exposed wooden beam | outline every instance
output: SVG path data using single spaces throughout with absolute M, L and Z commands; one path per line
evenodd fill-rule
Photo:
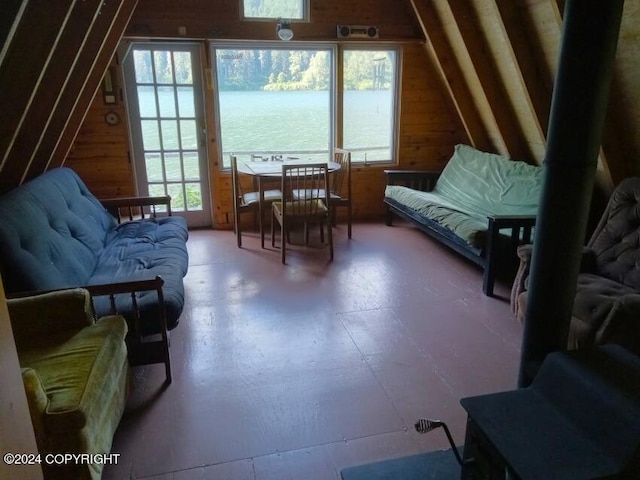
M 111 60 L 136 4 L 138 0 L 114 0 L 104 2 L 97 21 L 93 25 L 84 45 L 69 81 L 62 95 L 56 116 L 51 122 L 47 133 L 34 156 L 30 170 L 27 174 L 28 178 L 35 176 L 51 168 L 62 165 L 80 127 L 93 98 L 100 85 L 103 75 Z
M 69 18 L 75 0 L 61 0 L 56 3 L 56 8 L 51 8 L 51 2 L 44 0 L 31 0 L 26 6 L 22 15 L 22 20 L 17 26 L 0 68 L 0 83 L 3 87 L 0 93 L 0 105 L 2 105 L 3 120 L 0 124 L 0 190 L 6 190 L 14 186 L 6 175 L 15 176 L 14 172 L 21 170 L 21 165 L 7 165 L 6 161 L 12 145 L 25 121 L 26 115 L 34 99 L 48 65 L 52 58 L 63 28 Z
M 552 9 L 557 22 L 560 27 L 562 25 L 564 9 L 565 4 L 565 0 L 549 0 Z
M 450 14 L 456 26 L 463 43 L 464 48 L 473 67 L 479 86 L 479 90 L 485 97 L 490 110 L 489 114 L 493 117 L 497 130 L 497 134 L 502 142 L 507 154 L 513 158 L 526 159 L 530 157 L 529 150 L 524 144 L 524 138 L 516 115 L 508 98 L 508 93 L 498 72 L 496 61 L 492 57 L 482 30 L 479 26 L 477 18 L 473 7 L 468 0 L 452 0 L 447 3 Z
M 531 116 L 537 129 L 537 141 L 542 145 L 546 145 L 546 135 L 550 110 L 552 85 L 545 85 L 532 54 L 532 47 L 522 28 L 523 23 L 516 4 L 510 0 L 493 0 L 490 4 L 501 21 L 505 43 L 513 64 L 516 68 L 516 76 L 514 80 L 517 81 L 522 91 Z
M 63 29 L 52 58 L 44 72 L 42 80 L 39 87 L 36 91 L 30 107 L 25 113 L 25 119 L 6 158 L 9 165 L 23 165 L 20 170 L 12 169 L 8 171 L 4 180 L 11 184 L 20 184 L 30 168 L 34 154 L 43 138 L 48 132 L 48 127 L 52 118 L 56 113 L 60 99 L 92 25 L 100 11 L 102 0 L 85 0 L 76 3 L 70 16 Z
M 2 15 L 0 15 L 0 65 L 2 65 L 3 61 L 17 29 L 17 28 L 21 21 L 21 20 L 29 0 L 3 0 L 2 9 Z
M 611 193 L 616 185 L 627 176 L 627 169 L 625 169 L 625 155 L 621 146 L 621 140 L 619 137 L 619 128 L 617 118 L 620 118 L 621 112 L 625 110 L 619 106 L 615 98 L 610 100 L 609 113 L 603 130 L 602 141 L 602 146 L 598 158 L 598 168 L 596 174 L 596 182 L 605 193 Z M 563 25 L 563 19 L 565 4 L 565 0 L 548 0 L 553 11 L 558 25 L 558 29 L 562 31 Z M 612 91 L 615 91 L 617 82 L 614 68 L 614 76 L 612 80 L 611 87 Z M 616 162 L 616 167 L 612 167 L 614 162 Z M 608 159 L 614 159 L 613 162 Z
M 490 150 L 491 144 L 488 135 L 473 101 L 471 92 L 467 86 L 464 77 L 452 48 L 442 29 L 441 23 L 433 9 L 431 3 L 426 0 L 411 0 L 411 4 L 427 42 L 426 46 L 431 56 L 435 61 L 435 65 L 454 105 L 459 118 L 464 128 L 470 144 L 481 150 Z

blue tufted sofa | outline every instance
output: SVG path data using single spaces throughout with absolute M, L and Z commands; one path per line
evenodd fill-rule
M 177 325 L 184 303 L 183 279 L 188 269 L 188 255 L 186 247 L 188 232 L 184 218 L 171 215 L 169 197 L 148 197 L 146 203 L 141 199 L 137 204 L 137 214 L 148 212 L 144 218 L 119 223 L 120 215 L 113 216 L 105 205 L 115 214 L 130 199 L 116 200 L 103 204 L 92 194 L 73 170 L 64 167 L 51 170 L 0 197 L 0 270 L 7 294 L 29 291 L 45 291 L 88 285 L 91 292 L 103 296 L 94 298 L 95 313 L 100 316 L 118 312 L 130 321 L 130 329 L 141 335 L 160 333 Z M 168 216 L 157 217 L 154 202 L 164 202 Z M 133 301 L 130 292 L 140 290 Z M 152 283 L 159 276 L 159 284 Z M 160 318 L 167 324 L 164 329 Z

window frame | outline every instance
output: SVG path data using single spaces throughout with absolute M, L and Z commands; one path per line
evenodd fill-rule
M 336 105 L 337 49 L 337 45 L 324 43 L 301 43 L 268 41 L 264 42 L 222 41 L 211 41 L 210 46 L 210 57 L 214 91 L 216 138 L 218 138 L 217 146 L 220 169 L 227 172 L 231 166 L 224 164 L 227 160 L 223 151 L 222 128 L 219 94 L 219 79 L 216 51 L 232 49 L 245 50 L 283 50 L 287 51 L 296 50 L 316 50 L 328 51 L 330 55 L 330 67 L 332 74 L 329 84 L 329 109 L 328 113 L 329 121 L 329 129 L 327 141 L 327 155 L 329 156 L 333 147 L 336 143 Z M 263 151 L 256 151 L 256 153 L 266 153 Z
M 343 106 L 344 92 L 344 52 L 348 50 L 358 50 L 369 51 L 373 50 L 388 51 L 392 50 L 395 54 L 395 67 L 393 79 L 394 85 L 390 139 L 390 158 L 379 160 L 352 160 L 353 165 L 368 166 L 392 166 L 398 164 L 400 121 L 401 110 L 400 105 L 402 82 L 402 45 L 391 43 L 348 42 L 348 44 L 337 42 L 318 42 L 320 43 L 264 41 L 259 42 L 237 41 L 209 41 L 209 58 L 211 65 L 215 120 L 219 163 L 219 168 L 223 171 L 230 171 L 230 165 L 226 165 L 224 155 L 222 142 L 219 94 L 219 81 L 217 69 L 216 51 L 230 49 L 247 50 L 251 49 L 310 50 L 316 49 L 329 51 L 331 56 L 330 64 L 332 75 L 330 82 L 330 104 L 329 111 L 330 121 L 328 137 L 329 156 L 333 148 L 343 148 L 344 114 Z
M 393 90 L 391 114 L 392 116 L 391 123 L 390 140 L 391 144 L 389 149 L 391 158 L 380 160 L 359 160 L 352 155 L 352 163 L 358 165 L 397 165 L 397 161 L 399 149 L 400 105 L 402 82 L 402 56 L 403 50 L 401 46 L 395 44 L 354 42 L 354 43 L 343 44 L 339 45 L 338 69 L 336 72 L 338 86 L 336 90 L 338 109 L 340 118 L 336 119 L 336 123 L 339 127 L 336 147 L 349 149 L 344 146 L 344 127 L 343 123 L 344 119 L 344 53 L 347 51 L 394 51 L 395 60 L 393 80 Z
M 293 18 L 283 15 L 270 17 L 264 16 L 265 17 L 259 16 L 254 17 L 252 16 L 247 16 L 245 12 L 245 0 L 239 0 L 239 4 L 240 19 L 243 21 L 255 21 L 276 20 L 279 18 L 285 18 L 293 22 L 310 22 L 310 0 L 297 0 L 301 3 L 302 11 L 302 18 Z

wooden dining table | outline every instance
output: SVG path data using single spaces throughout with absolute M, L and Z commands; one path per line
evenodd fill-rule
M 259 196 L 259 210 L 258 214 L 259 220 L 259 226 L 261 241 L 261 248 L 264 248 L 264 231 L 263 222 L 264 200 L 264 184 L 270 181 L 282 178 L 282 167 L 283 163 L 288 164 L 299 164 L 322 163 L 320 162 L 295 160 L 297 161 L 285 160 L 283 161 L 256 161 L 241 163 L 238 164 L 238 173 L 245 174 L 254 177 L 257 181 L 258 192 Z M 340 169 L 341 165 L 337 162 L 327 161 L 329 173 L 334 172 Z

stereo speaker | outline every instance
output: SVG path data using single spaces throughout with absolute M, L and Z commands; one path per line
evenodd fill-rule
M 350 25 L 337 25 L 337 38 L 365 38 L 370 39 L 379 38 L 379 28 L 376 26 Z

